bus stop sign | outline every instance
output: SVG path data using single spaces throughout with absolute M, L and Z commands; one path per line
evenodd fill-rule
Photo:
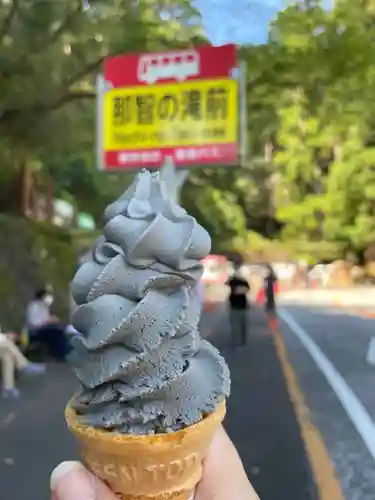
M 136 87 L 144 85 L 178 82 L 189 80 L 205 80 L 225 78 L 231 78 L 232 72 L 237 66 L 236 46 L 232 44 L 215 47 L 208 45 L 185 50 L 155 53 L 133 54 L 122 55 L 106 58 L 104 65 L 104 76 L 107 83 L 114 88 Z
M 109 58 L 104 63 L 104 74 L 98 78 L 98 147 L 99 165 L 102 170 L 146 168 L 160 168 L 166 157 L 172 158 L 177 168 L 198 165 L 238 164 L 238 81 L 235 76 L 237 69 L 237 57 L 235 44 L 218 47 L 207 46 L 167 52 L 123 55 Z

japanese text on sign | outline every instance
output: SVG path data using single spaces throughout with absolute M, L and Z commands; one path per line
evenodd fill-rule
M 105 132 L 104 142 L 106 151 L 117 150 L 191 146 L 209 144 L 235 143 L 237 139 L 237 82 L 230 80 L 214 80 L 212 81 L 190 81 L 185 83 L 111 90 L 106 93 L 104 102 Z

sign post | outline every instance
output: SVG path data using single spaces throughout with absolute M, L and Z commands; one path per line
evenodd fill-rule
M 104 76 L 102 74 L 98 74 L 96 80 L 96 103 L 97 107 L 96 112 L 96 150 L 97 166 L 99 170 L 105 170 L 104 157 L 104 145 L 103 141 L 104 133 L 103 135 L 104 127 L 104 98 L 106 89 Z
M 189 172 L 187 169 L 183 169 L 177 170 L 172 157 L 166 157 L 165 162 L 160 171 L 160 176 L 161 180 L 165 183 L 166 187 L 172 198 L 176 203 L 179 203 L 180 193 L 183 186 L 188 176 Z
M 247 127 L 247 86 L 246 63 L 242 61 L 239 67 L 239 79 L 240 101 L 239 99 L 240 107 L 239 115 L 240 123 L 240 156 L 241 164 L 244 165 L 247 159 L 248 154 Z
M 238 166 L 246 155 L 246 117 L 244 67 L 238 68 L 236 45 L 225 45 L 217 47 L 207 46 L 167 52 L 123 55 L 109 58 L 105 61 L 103 75 L 99 75 L 97 81 L 97 158 L 99 170 L 108 171 L 131 171 L 145 168 L 159 170 L 177 202 L 182 185 L 188 176 L 188 169 L 194 167 L 219 166 Z

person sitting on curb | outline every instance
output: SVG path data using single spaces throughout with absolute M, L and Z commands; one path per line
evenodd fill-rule
M 17 370 L 22 373 L 29 375 L 36 375 L 45 373 L 45 366 L 41 364 L 31 363 L 27 359 L 21 352 L 14 342 L 17 336 L 14 332 L 7 333 L 0 333 L 0 359 L 2 378 L 2 396 L 5 398 L 17 398 L 20 396 L 20 392 L 15 385 L 15 375 Z
M 26 314 L 26 323 L 29 334 L 30 342 L 35 341 L 45 345 L 52 357 L 63 362 L 71 351 L 71 346 L 67 334 L 71 333 L 66 325 L 62 324 L 59 318 L 50 313 L 50 308 L 53 302 L 53 296 L 45 289 L 41 289 L 35 295 L 34 299 L 28 304 Z

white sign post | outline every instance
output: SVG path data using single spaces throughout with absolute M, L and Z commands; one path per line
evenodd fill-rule
M 227 165 L 236 166 L 247 161 L 246 90 L 245 63 L 238 64 L 236 48 L 233 44 L 218 47 L 197 47 L 192 49 L 152 53 L 130 54 L 107 58 L 102 74 L 98 75 L 96 88 L 97 96 L 97 131 L 96 152 L 98 169 L 104 171 L 130 171 L 145 168 L 152 170 L 160 169 L 160 175 L 172 197 L 178 204 L 182 187 L 188 176 L 188 168 L 195 166 L 203 167 Z M 144 123 L 135 113 L 125 112 L 125 103 L 135 103 L 134 98 L 144 99 L 151 96 L 153 101 L 152 119 L 145 130 Z M 184 97 L 188 91 L 198 99 L 188 115 Z M 187 129 L 186 117 L 193 119 L 196 126 Z M 90 8 L 90 1 L 82 0 L 84 9 Z M 167 120 L 174 120 L 173 129 Z M 174 82 L 163 85 L 163 80 Z M 167 133 L 159 135 L 164 128 Z M 197 115 L 195 109 L 202 110 Z
M 170 195 L 175 202 L 179 204 L 181 190 L 188 176 L 189 171 L 186 169 L 177 169 L 171 157 L 166 157 L 164 164 L 160 170 L 160 178 L 165 184 Z

